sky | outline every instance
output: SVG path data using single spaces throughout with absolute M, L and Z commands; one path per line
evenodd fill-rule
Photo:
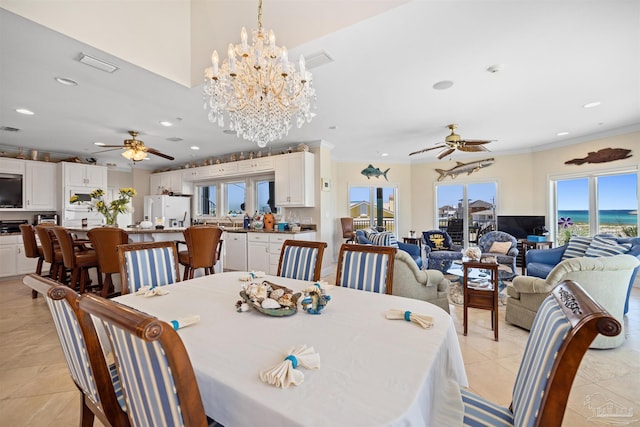
M 602 176 L 598 177 L 598 206 L 600 210 L 635 210 L 638 208 L 637 191 L 637 174 L 626 174 L 622 175 Z M 558 210 L 589 210 L 588 178 L 582 178 L 580 179 L 558 181 Z

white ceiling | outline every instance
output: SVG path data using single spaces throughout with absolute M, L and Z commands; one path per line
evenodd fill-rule
M 548 1 L 493 0 L 489 1 L 274 1 L 265 1 L 264 27 L 274 29 L 279 43 L 288 46 L 293 57 L 326 51 L 335 61 L 312 70 L 317 94 L 317 117 L 301 129 L 293 128 L 288 137 L 272 144 L 275 151 L 304 142 L 323 140 L 333 145 L 332 156 L 335 160 L 385 163 L 433 161 L 439 150 L 409 157 L 408 153 L 434 145 L 448 135 L 447 124 L 457 122 L 462 138 L 498 140 L 487 146 L 494 153 L 520 152 L 640 130 L 640 0 Z M 95 155 L 95 141 L 119 145 L 127 136 L 127 130 L 137 130 L 145 144 L 175 157 L 178 164 L 239 152 L 257 151 L 257 145 L 224 133 L 217 125 L 209 123 L 203 109 L 202 84 L 191 85 L 206 65 L 213 47 L 224 53 L 226 44 L 239 42 L 240 26 L 255 27 L 255 1 L 193 2 L 190 10 L 185 0 L 176 1 L 181 10 L 188 10 L 168 29 L 171 15 L 160 18 L 168 35 L 185 43 L 168 46 L 143 31 L 134 31 L 129 21 L 124 28 L 98 14 L 90 17 L 106 21 L 102 27 L 86 22 L 81 30 L 73 29 L 65 33 L 86 34 L 94 45 L 86 44 L 0 8 L 0 126 L 19 128 L 19 132 L 0 131 L 0 149 L 14 154 L 17 147 L 96 158 L 100 163 L 113 162 L 126 165 L 118 150 Z M 58 14 L 69 14 L 78 2 L 31 2 L 31 11 L 17 11 L 42 22 L 55 14 L 48 9 L 37 16 L 38 5 L 55 5 Z M 76 59 L 82 51 L 121 67 L 111 75 L 80 63 Z M 154 156 L 136 166 L 154 169 L 172 166 L 169 161 Z M 80 84 L 75 87 L 62 86 L 52 79 L 57 76 L 73 79 Z M 431 86 L 442 79 L 455 82 L 449 90 L 435 90 Z M 129 2 L 147 7 L 150 22 L 154 22 L 154 2 Z M 33 116 L 19 115 L 14 109 L 23 107 L 36 112 Z M 504 64 L 502 72 L 490 73 L 486 69 L 495 64 Z M 474 155 L 456 152 L 451 158 L 464 161 Z M 49 25 L 61 31 L 65 24 L 51 19 Z M 18 2 L 0 1 L 0 6 L 14 9 Z M 200 30 L 207 21 L 219 32 Z M 600 101 L 599 107 L 584 109 L 584 103 Z M 66 21 L 80 22 L 79 10 Z M 176 124 L 167 128 L 158 123 L 165 119 Z M 130 28 L 133 50 L 125 44 Z M 145 57 L 142 52 L 166 52 Z M 166 140 L 171 137 L 183 138 L 180 143 Z M 192 144 L 202 148 L 196 152 L 189 149 Z M 98 0 L 87 4 L 115 3 Z M 140 52 L 140 61 L 130 52 Z

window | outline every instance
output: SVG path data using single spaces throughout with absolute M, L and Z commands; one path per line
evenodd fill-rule
M 276 212 L 275 203 L 275 184 L 273 179 L 268 180 L 258 180 L 255 182 L 256 194 L 256 206 L 258 211 L 263 213 Z
M 266 174 L 247 178 L 242 177 L 226 180 L 220 180 L 196 183 L 194 197 L 196 201 L 196 208 L 194 216 L 202 216 L 223 218 L 229 214 L 242 215 L 246 212 L 252 214 L 256 211 L 261 212 L 271 211 L 275 213 L 277 209 L 275 205 L 275 187 L 273 175 Z
M 196 197 L 198 198 L 197 205 L 198 206 L 197 213 L 200 215 L 213 216 L 213 217 L 217 216 L 216 205 L 217 207 L 217 185 L 207 185 L 205 186 L 198 186 L 196 193 Z
M 349 206 L 350 216 L 354 218 L 354 229 L 361 229 L 371 227 L 376 227 L 380 230 L 396 232 L 397 228 L 397 217 L 395 213 L 397 210 L 396 196 L 397 188 L 393 186 L 351 186 L 349 189 Z
M 496 190 L 497 186 L 495 182 L 488 183 L 462 184 L 436 184 L 436 201 L 437 211 L 436 215 L 437 221 L 436 228 L 448 231 L 454 242 L 465 246 L 470 243 L 477 243 L 479 233 L 496 227 Z M 462 230 L 447 230 L 452 225 L 457 225 L 462 219 Z
M 226 192 L 225 206 L 228 214 L 234 215 L 235 214 L 243 214 L 246 209 L 246 185 L 245 181 L 237 181 L 233 182 L 228 182 L 224 184 Z
M 612 171 L 581 177 L 560 177 L 551 179 L 552 187 L 554 191 L 552 215 L 556 224 L 554 230 L 557 244 L 564 244 L 573 235 L 594 235 L 600 233 L 606 233 L 624 237 L 638 236 L 638 172 L 618 171 Z

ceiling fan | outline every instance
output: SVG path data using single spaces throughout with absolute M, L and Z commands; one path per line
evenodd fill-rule
M 456 149 L 465 152 L 473 152 L 490 151 L 482 144 L 486 144 L 496 140 L 461 139 L 460 135 L 459 135 L 454 132 L 457 127 L 457 124 L 451 124 L 447 126 L 451 130 L 451 134 L 446 137 L 444 143 L 436 143 L 435 147 L 428 148 L 416 151 L 409 154 L 410 156 L 432 150 L 443 148 L 443 149 L 436 158 L 441 159 L 453 153 Z
M 145 146 L 143 141 L 136 139 L 138 132 L 136 131 L 128 131 L 132 139 L 125 139 L 123 145 L 105 145 L 102 147 L 116 149 L 127 149 L 122 154 L 125 158 L 133 160 L 135 162 L 140 161 L 146 158 L 148 153 L 162 157 L 169 160 L 174 160 L 174 157 L 165 154 L 153 148 Z M 104 150 L 99 152 L 111 151 L 113 150 Z

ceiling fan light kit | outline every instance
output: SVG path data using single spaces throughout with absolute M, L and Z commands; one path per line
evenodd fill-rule
M 228 58 L 221 63 L 216 49 L 212 55 L 212 67 L 206 68 L 204 91 L 205 100 L 204 109 L 209 109 L 208 118 L 212 123 L 216 123 L 221 127 L 225 127 L 224 114 L 229 115 L 229 129 L 238 136 L 256 143 L 260 147 L 265 147 L 269 142 L 282 138 L 288 134 L 294 119 L 298 128 L 311 121 L 314 115 L 310 110 L 315 107 L 315 90 L 313 86 L 312 75 L 306 68 L 304 57 L 300 56 L 298 72 L 289 61 L 287 48 L 275 46 L 275 33 L 262 29 L 262 0 L 258 2 L 258 29 L 252 31 L 252 45 L 248 44 L 246 28 L 242 27 L 240 44 L 228 44 Z
M 120 154 L 125 158 L 134 162 L 142 161 L 148 158 L 148 153 L 162 157 L 169 160 L 174 160 L 174 157 L 162 153 L 155 149 L 145 146 L 144 142 L 137 139 L 138 131 L 128 131 L 132 138 L 124 140 L 124 145 L 104 145 L 103 143 L 101 147 L 115 149 L 124 149 L 126 150 Z M 104 150 L 108 152 L 112 150 Z

